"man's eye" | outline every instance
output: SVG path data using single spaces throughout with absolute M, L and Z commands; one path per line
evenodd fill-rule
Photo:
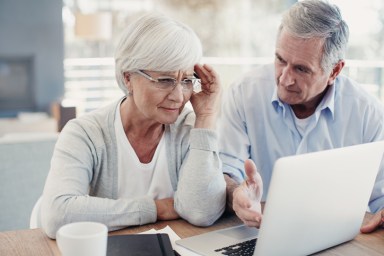
M 308 73 L 308 70 L 306 68 L 302 67 L 298 66 L 300 67 L 297 67 L 297 70 L 303 73 Z

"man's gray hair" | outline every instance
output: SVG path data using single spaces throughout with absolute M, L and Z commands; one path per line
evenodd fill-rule
M 184 71 L 192 67 L 200 61 L 202 57 L 202 46 L 200 40 L 195 33 L 189 26 L 160 14 L 149 13 L 142 16 L 127 27 L 123 32 L 115 51 L 115 69 L 116 79 L 121 89 L 127 94 L 129 94 L 124 81 L 124 72 L 134 72 L 138 70 L 165 71 L 165 72 Z
M 349 35 L 349 29 L 347 24 L 342 18 L 339 8 L 335 5 L 323 0 L 306 0 L 295 3 L 283 16 L 279 30 L 278 37 L 283 29 L 294 36 L 301 38 L 324 38 L 324 43 L 323 54 L 321 64 L 323 71 L 331 71 L 334 65 L 345 58 L 345 54 L 347 47 Z

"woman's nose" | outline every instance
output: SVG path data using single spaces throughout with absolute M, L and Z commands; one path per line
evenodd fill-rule
M 179 80 L 176 85 L 170 93 L 169 96 L 170 99 L 177 102 L 182 102 L 184 98 L 183 95 L 183 87 L 180 82 Z

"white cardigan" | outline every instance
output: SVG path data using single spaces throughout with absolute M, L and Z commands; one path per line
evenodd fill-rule
M 116 106 L 122 100 L 120 99 L 114 103 L 81 117 L 68 122 L 61 133 L 55 148 L 43 194 L 41 217 L 42 227 L 49 237 L 54 238 L 58 229 L 65 224 L 77 221 L 94 221 L 106 224 L 110 231 L 133 225 L 140 225 L 155 222 L 157 217 L 156 208 L 153 198 L 146 196 L 138 198 L 117 198 L 118 181 L 117 152 L 114 124 Z M 184 109 L 174 124 L 165 126 L 166 146 L 169 171 L 172 185 L 175 191 L 174 206 L 179 215 L 194 225 L 205 226 L 210 225 L 218 219 L 225 210 L 226 186 L 223 176 L 218 151 L 218 136 L 216 132 L 211 130 L 194 128 L 195 116 L 191 110 Z

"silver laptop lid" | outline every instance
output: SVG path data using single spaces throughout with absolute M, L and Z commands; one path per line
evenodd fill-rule
M 214 250 L 258 236 L 254 255 L 305 255 L 320 251 L 352 239 L 358 234 L 368 203 L 369 199 L 384 151 L 384 141 L 372 143 L 281 158 L 275 164 L 260 231 L 242 226 L 218 230 L 179 240 L 176 243 L 202 255 L 220 255 L 220 252 L 215 252 Z
M 352 239 L 358 235 L 382 158 L 384 150 L 384 141 L 353 146 L 282 158 L 276 161 L 274 168 L 261 228 L 256 248 L 255 255 L 307 255 L 330 247 Z

